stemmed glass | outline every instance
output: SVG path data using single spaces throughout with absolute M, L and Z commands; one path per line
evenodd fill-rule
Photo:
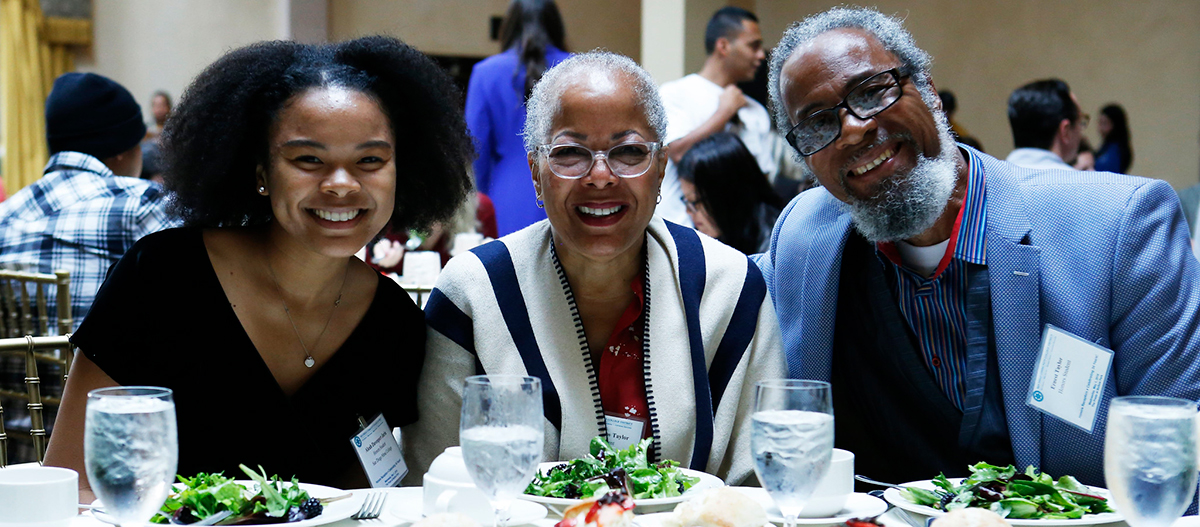
M 1192 500 L 1197 481 L 1197 432 L 1195 422 L 1197 411 L 1195 402 L 1177 398 L 1136 396 L 1114 398 L 1109 409 L 1105 446 L 1105 478 L 1117 510 L 1131 527 L 1168 527 L 1182 515 Z
M 820 381 L 785 379 L 759 381 L 755 387 L 755 404 L 752 416 L 751 447 L 754 458 L 756 475 L 765 490 L 769 493 L 785 519 L 785 527 L 794 527 L 798 516 L 829 468 L 834 440 L 834 424 L 830 383 Z
M 175 477 L 178 458 L 177 424 L 172 391 L 166 388 L 152 387 L 113 387 L 94 390 L 87 395 L 84 446 L 86 473 L 92 489 L 104 505 L 105 512 L 124 526 L 147 523 L 164 503 Z
M 495 527 L 506 527 L 510 517 L 509 509 L 513 500 L 520 496 L 533 477 L 541 457 L 544 441 L 542 392 L 539 378 L 511 375 L 479 375 L 466 378 L 460 424 L 460 444 L 468 472 L 477 487 L 487 496 L 495 511 Z

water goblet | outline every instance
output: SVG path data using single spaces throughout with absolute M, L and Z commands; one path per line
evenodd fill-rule
M 751 417 L 751 449 L 754 459 L 756 475 L 783 515 L 786 527 L 794 527 L 799 513 L 804 507 L 829 468 L 834 443 L 834 424 L 830 383 L 826 382 L 790 379 L 760 380 L 755 387 L 754 411 Z
M 123 526 L 142 524 L 150 520 L 165 501 L 175 477 L 178 458 L 177 426 L 172 391 L 168 388 L 131 386 L 96 389 L 88 393 L 86 407 L 84 449 L 87 476 L 91 487 L 104 506 L 105 512 Z
M 533 377 L 510 375 L 480 375 L 468 377 L 465 381 L 460 424 L 460 443 L 467 470 L 475 484 L 488 498 L 494 509 L 496 527 L 505 527 L 510 517 L 509 509 L 513 500 L 520 496 L 533 477 L 541 457 L 544 439 L 543 424 L 543 403 L 540 379 Z
M 1188 400 L 1164 397 L 1133 396 L 1113 398 L 1108 414 L 1104 461 L 1105 477 L 1116 509 L 1131 527 L 1168 527 L 1182 515 L 1192 500 L 1197 482 L 1197 456 L 1196 403 Z

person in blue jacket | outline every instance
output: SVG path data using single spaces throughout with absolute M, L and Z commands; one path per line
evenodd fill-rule
M 512 0 L 501 28 L 502 52 L 477 64 L 472 71 L 466 97 L 466 119 L 478 153 L 474 166 L 477 190 L 490 197 L 494 204 L 499 236 L 505 236 L 547 217 L 535 195 L 521 134 L 526 118 L 525 102 L 533 87 L 546 71 L 569 56 L 564 49 L 565 31 L 560 13 L 553 0 Z
M 856 453 L 856 472 L 889 482 L 965 475 L 967 465 L 981 461 L 1000 465 L 1035 466 L 1054 476 L 1073 475 L 1086 484 L 1103 485 L 1106 418 L 1113 397 L 1139 394 L 1200 399 L 1200 262 L 1191 256 L 1186 226 L 1176 194 L 1165 181 L 1098 172 L 1082 177 L 1070 170 L 1018 167 L 954 142 L 930 75 L 931 60 L 896 19 L 872 10 L 836 8 L 796 23 L 785 34 L 771 57 L 769 85 L 779 126 L 821 186 L 802 193 L 780 214 L 768 251 L 758 260 L 778 314 L 791 377 L 832 381 L 836 445 Z M 1090 432 L 1026 405 L 1046 324 L 1113 352 L 1112 367 L 1100 388 L 1096 417 Z

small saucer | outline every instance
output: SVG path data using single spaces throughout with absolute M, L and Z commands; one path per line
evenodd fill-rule
M 887 510 L 887 503 L 880 499 L 863 493 L 853 493 L 848 496 L 844 508 L 833 516 L 826 518 L 811 518 L 801 517 L 796 519 L 796 525 L 809 526 L 813 527 L 839 524 L 853 518 L 866 518 L 879 515 Z M 766 511 L 769 521 L 777 523 L 783 523 L 784 519 L 768 493 L 761 488 L 749 487 L 733 487 L 738 491 L 760 503 Z
M 386 513 L 396 519 L 406 523 L 418 521 L 424 517 L 423 508 L 423 489 L 419 487 L 402 487 L 389 490 L 389 500 Z M 519 499 L 513 501 L 510 511 L 509 525 L 517 525 L 528 524 L 544 518 L 547 514 L 547 509 L 539 504 Z M 463 513 L 474 518 L 473 514 L 464 511 Z M 486 521 L 491 521 L 491 515 L 489 514 Z

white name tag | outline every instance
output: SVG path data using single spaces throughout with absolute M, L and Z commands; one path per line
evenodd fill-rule
M 1093 430 L 1096 416 L 1113 357 L 1112 351 L 1087 341 L 1054 326 L 1047 324 L 1044 331 L 1042 347 L 1036 362 L 1027 397 L 1027 404 L 1040 411 L 1058 418 L 1089 433 Z
M 617 449 L 625 449 L 634 444 L 638 443 L 643 438 L 643 434 L 645 423 L 641 421 L 606 415 L 605 417 L 607 433 L 607 439 L 610 445 Z
M 399 486 L 400 481 L 408 472 L 398 441 L 382 414 L 381 414 L 350 440 L 369 479 L 372 488 Z

